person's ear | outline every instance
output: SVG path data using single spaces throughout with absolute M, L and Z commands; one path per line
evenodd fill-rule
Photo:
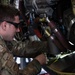
M 4 20 L 1 24 L 2 29 L 5 30 L 6 30 L 6 26 L 7 22 L 5 21 Z

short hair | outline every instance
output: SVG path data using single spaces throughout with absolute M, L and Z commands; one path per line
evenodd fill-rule
M 18 15 L 19 16 L 20 15 L 19 10 L 12 6 L 8 5 L 1 5 L 0 3 L 0 20 L 5 21 L 3 20 L 8 21 L 14 21 L 16 19 L 14 17 Z

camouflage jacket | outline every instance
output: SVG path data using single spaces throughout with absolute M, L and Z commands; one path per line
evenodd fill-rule
M 29 44 L 29 46 L 27 42 L 27 44 L 15 43 L 10 44 L 6 45 L 6 43 L 0 36 L 0 75 L 36 75 L 40 72 L 41 66 L 38 61 L 34 59 L 33 61 L 28 64 L 26 68 L 21 71 L 18 66 L 16 62 L 15 61 L 14 59 L 13 61 L 13 55 L 18 56 L 23 56 L 24 57 L 26 53 L 28 54 L 32 54 L 30 56 L 35 53 L 37 52 L 37 50 L 36 52 L 37 48 L 40 50 L 41 50 L 44 48 L 39 46 L 41 46 L 41 43 L 40 45 L 38 44 L 34 46 L 34 42 L 33 44 Z M 37 54 L 41 53 L 42 51 L 39 51 Z M 21 49 L 21 44 L 22 45 L 25 45 L 23 46 L 22 47 Z M 25 50 L 29 50 L 30 51 L 25 51 Z M 24 47 L 26 48 L 24 49 L 23 47 Z M 34 47 L 37 46 L 38 46 L 38 47 Z M 9 49 L 8 47 L 9 45 Z M 13 50 L 14 49 L 16 50 Z

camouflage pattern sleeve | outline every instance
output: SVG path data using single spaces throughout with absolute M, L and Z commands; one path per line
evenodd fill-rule
M 41 69 L 41 66 L 39 62 L 35 59 L 30 63 L 29 63 L 23 71 L 23 74 L 26 75 L 38 75 L 36 74 L 40 73 Z
M 14 56 L 22 57 L 33 58 L 42 53 L 48 52 L 47 51 L 47 42 L 35 41 L 32 42 L 27 40 L 23 42 L 19 41 L 18 42 L 14 41 L 13 41 L 11 45 L 10 44 L 8 45 L 10 48 L 10 49 Z M 12 49 L 11 47 L 12 44 Z
M 24 69 L 20 69 L 19 74 L 20 75 L 35 75 L 39 74 L 41 70 L 41 66 L 39 62 L 35 59 L 31 62 L 29 63 L 28 64 Z

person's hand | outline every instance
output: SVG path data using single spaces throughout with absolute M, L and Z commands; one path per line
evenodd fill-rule
M 46 63 L 46 56 L 43 54 L 38 55 L 36 58 L 35 56 L 36 61 L 37 59 L 41 65 L 47 64 Z

